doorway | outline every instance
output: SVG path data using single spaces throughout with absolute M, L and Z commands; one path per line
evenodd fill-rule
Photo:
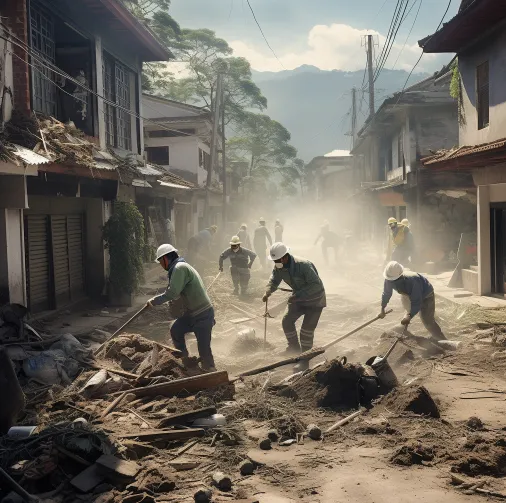
M 506 266 L 506 203 L 491 205 L 490 214 L 491 263 L 491 281 L 492 293 L 504 295 L 506 290 L 505 285 L 506 280 L 505 276 Z

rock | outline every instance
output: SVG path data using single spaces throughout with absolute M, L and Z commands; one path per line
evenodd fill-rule
M 194 495 L 194 499 L 195 503 L 211 503 L 212 494 L 212 490 L 207 488 L 200 488 Z
M 320 428 L 315 424 L 311 424 L 307 426 L 307 436 L 313 440 L 320 440 L 322 435 L 322 432 Z
M 475 416 L 471 417 L 470 417 L 466 423 L 466 425 L 469 429 L 477 431 L 479 430 L 483 430 L 484 429 L 484 425 L 481 419 Z
M 259 444 L 259 448 L 263 450 L 269 450 L 272 448 L 272 444 L 270 439 L 269 438 L 262 440 Z
M 254 473 L 255 467 L 252 461 L 248 460 L 244 460 L 239 466 L 240 473 L 244 476 L 251 475 Z
M 212 477 L 213 485 L 215 485 L 220 491 L 224 491 L 227 492 L 231 490 L 232 486 L 232 481 L 230 477 L 222 472 L 217 472 L 213 473 Z
M 271 429 L 267 434 L 268 439 L 272 441 L 270 442 L 274 442 L 278 441 L 279 437 L 277 430 L 273 429 Z

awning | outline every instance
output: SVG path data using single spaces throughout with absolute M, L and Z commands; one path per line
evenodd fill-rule
M 166 187 L 175 188 L 177 189 L 190 190 L 190 187 L 185 186 L 169 182 L 163 182 L 165 181 L 158 180 L 158 182 L 161 186 Z
M 136 168 L 138 172 L 146 176 L 158 176 L 163 174 L 164 173 L 160 169 L 156 169 L 156 168 L 149 164 L 144 165 L 146 166 L 139 166 Z
M 138 187 L 151 188 L 152 188 L 152 185 L 148 182 L 144 180 L 138 179 L 134 179 L 132 182 L 132 186 Z
M 12 154 L 20 159 L 27 164 L 32 165 L 38 165 L 48 163 L 52 161 L 45 157 L 36 153 L 32 150 L 16 144 L 10 144 L 14 147 L 12 151 L 11 149 Z

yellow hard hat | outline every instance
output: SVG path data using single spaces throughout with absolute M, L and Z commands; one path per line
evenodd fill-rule
M 409 220 L 406 218 L 402 220 L 401 223 L 403 225 L 407 227 L 411 226 L 410 225 Z
M 241 243 L 241 241 L 239 237 L 237 236 L 233 236 L 231 239 L 230 244 L 233 245 L 240 245 Z

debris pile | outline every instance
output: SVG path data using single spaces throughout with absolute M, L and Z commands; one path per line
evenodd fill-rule
M 400 387 L 395 389 L 381 402 L 383 406 L 393 413 L 402 414 L 409 413 L 436 418 L 440 417 L 439 409 L 426 388 L 422 386 L 412 385 Z

